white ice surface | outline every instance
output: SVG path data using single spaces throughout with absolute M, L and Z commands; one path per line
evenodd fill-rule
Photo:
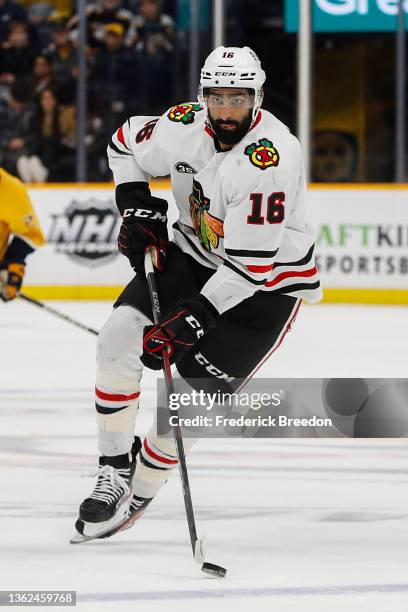
M 0 590 L 69 589 L 78 591 L 78 608 L 82 611 L 147 611 L 268 610 L 279 612 L 407 612 L 408 603 L 408 448 L 406 440 L 293 439 L 289 440 L 203 440 L 195 447 L 188 461 L 199 534 L 208 534 L 208 560 L 228 568 L 226 580 L 209 579 L 192 560 L 178 475 L 172 477 L 141 521 L 133 529 L 110 540 L 74 546 L 68 544 L 80 501 L 91 491 L 93 480 L 80 477 L 96 466 L 93 396 L 95 338 L 25 303 L 17 301 L 0 307 Z M 408 312 L 405 308 L 320 306 L 302 307 L 292 334 L 259 374 L 280 377 L 324 376 L 407 377 Z M 109 303 L 49 302 L 53 306 L 99 329 L 111 309 Z M 138 433 L 143 433 L 151 422 L 154 398 L 154 375 L 148 372 L 143 378 L 142 411 L 138 421 Z

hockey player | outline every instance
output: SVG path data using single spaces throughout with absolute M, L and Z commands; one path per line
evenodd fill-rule
M 209 55 L 201 72 L 198 102 L 178 104 L 159 117 L 132 117 L 113 135 L 107 151 L 116 186 L 116 201 L 123 220 L 117 245 L 137 274 L 116 301 L 113 312 L 99 335 L 97 352 L 96 403 L 100 457 L 98 479 L 93 493 L 81 504 L 73 542 L 109 535 L 132 524 L 151 501 L 178 462 L 173 440 L 158 437 L 153 425 L 141 445 L 138 437 L 132 445 L 140 391 L 139 383 L 143 366 L 156 370 L 162 368 L 161 351 L 167 349 L 180 377 L 197 380 L 207 390 L 213 380 L 216 390 L 231 391 L 237 381 L 246 380 L 279 345 L 294 319 L 302 299 L 312 302 L 321 300 L 321 290 L 314 259 L 314 235 L 307 222 L 305 203 L 305 180 L 300 143 L 276 117 L 261 108 L 265 74 L 255 53 L 249 48 L 219 47 Z M 149 178 L 169 174 L 179 215 L 170 243 L 167 231 L 167 201 L 150 194 Z M 153 247 L 163 319 L 154 326 L 144 271 L 144 255 L 147 248 Z M 186 452 L 194 441 L 185 439 Z
M 22 285 L 25 271 L 26 257 L 38 247 L 44 244 L 45 239 L 26 189 L 20 181 L 0 167 L 0 298 L 6 302 L 12 300 L 17 296 Z

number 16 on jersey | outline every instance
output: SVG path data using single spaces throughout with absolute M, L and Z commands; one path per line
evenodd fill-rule
M 284 204 L 285 200 L 285 192 L 275 192 L 267 197 L 266 214 L 266 221 L 271 224 L 280 224 L 284 220 L 285 214 Z M 250 198 L 252 205 L 252 209 L 251 213 L 247 218 L 247 224 L 253 224 L 260 225 L 265 223 L 265 218 L 263 214 L 263 193 L 251 193 Z

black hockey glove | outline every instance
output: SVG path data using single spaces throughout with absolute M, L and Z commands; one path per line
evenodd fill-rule
M 158 325 L 152 325 L 144 327 L 143 352 L 141 359 L 142 363 L 147 367 L 154 370 L 160 370 L 162 366 L 162 351 L 167 349 L 171 363 L 177 363 L 185 353 L 201 338 L 216 325 L 216 320 L 219 315 L 216 310 L 205 297 L 200 295 L 197 299 L 187 299 L 178 301 L 176 310 L 162 318 Z
M 163 270 L 165 257 L 168 249 L 167 212 L 168 204 L 166 200 L 152 196 L 147 183 L 137 182 L 119 184 L 116 189 L 116 202 L 122 217 L 122 223 L 118 238 L 118 250 L 129 259 L 130 264 L 135 271 L 144 274 L 144 255 L 146 250 L 152 248 L 155 252 L 153 259 L 155 265 L 159 270 Z

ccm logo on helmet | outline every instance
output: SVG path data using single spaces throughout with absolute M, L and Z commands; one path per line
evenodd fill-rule
M 133 217 L 146 218 L 153 220 L 157 220 L 163 222 L 167 222 L 166 216 L 158 212 L 147 209 L 139 209 L 129 208 L 124 210 L 123 218 Z
M 215 76 L 219 76 L 228 77 L 236 76 L 236 72 L 215 72 Z

